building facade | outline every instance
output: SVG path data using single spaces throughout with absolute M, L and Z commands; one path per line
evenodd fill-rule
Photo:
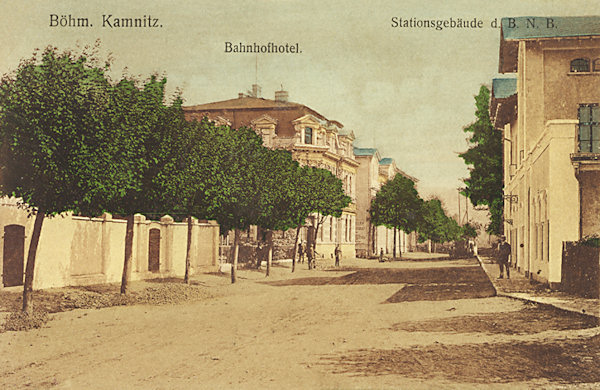
M 187 119 L 201 119 L 205 116 L 219 124 L 231 126 L 237 128 L 244 126 L 253 128 L 262 138 L 266 147 L 289 150 L 292 154 L 293 159 L 304 165 L 326 169 L 330 171 L 342 181 L 345 192 L 352 200 L 349 206 L 344 209 L 340 218 L 326 217 L 317 234 L 316 253 L 326 257 L 332 257 L 336 244 L 340 245 L 344 257 L 355 257 L 356 203 L 356 176 L 359 163 L 355 160 L 353 150 L 354 133 L 346 130 L 340 122 L 328 119 L 316 111 L 304 105 L 288 101 L 288 93 L 284 91 L 277 91 L 273 100 L 258 97 L 260 89 L 255 85 L 249 94 L 239 94 L 238 98 L 223 101 L 184 107 Z M 306 242 L 307 230 L 303 229 L 301 238 Z M 318 215 L 310 218 L 309 224 L 313 224 Z
M 549 18 L 518 17 L 502 19 L 499 66 L 499 73 L 515 74 L 516 78 L 494 80 L 490 110 L 495 127 L 503 131 L 504 145 L 504 232 L 512 248 L 512 263 L 530 277 L 557 287 L 561 280 L 562 248 L 564 241 L 575 241 L 583 236 L 600 233 L 600 108 L 600 17 L 571 17 Z
M 356 250 L 357 256 L 366 258 L 379 255 L 382 249 L 385 255 L 394 254 L 394 245 L 396 245 L 396 254 L 414 250 L 416 243 L 416 234 L 407 234 L 402 231 L 388 228 L 371 224 L 369 211 L 371 203 L 382 185 L 394 178 L 396 174 L 401 174 L 416 182 L 417 180 L 409 176 L 397 168 L 393 158 L 381 158 L 376 148 L 360 148 L 354 147 L 355 159 L 360 163 L 357 173 L 357 183 L 359 190 L 356 199 Z

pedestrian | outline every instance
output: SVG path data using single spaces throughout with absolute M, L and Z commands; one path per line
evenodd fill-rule
M 307 256 L 308 268 L 310 270 L 314 268 L 314 249 L 312 245 L 307 245 L 306 252 Z
M 263 253 L 262 246 L 262 242 L 260 241 L 258 241 L 257 246 L 255 249 L 255 254 L 254 252 L 256 264 L 256 269 L 260 269 L 261 267 L 262 257 Z
M 340 244 L 337 244 L 334 251 L 335 257 L 335 267 L 339 267 L 340 266 L 340 262 L 341 254 Z
M 384 252 L 382 247 L 380 250 L 379 258 L 379 262 L 383 262 L 385 261 L 384 258 Z
M 499 266 L 500 272 L 499 279 L 503 278 L 505 268 L 506 270 L 507 279 L 510 279 L 509 257 L 511 253 L 511 248 L 510 244 L 506 242 L 506 236 L 502 235 L 499 242 L 497 252 L 497 259 Z
M 305 250 L 304 249 L 303 243 L 301 240 L 298 245 L 298 249 L 299 261 L 300 263 L 304 263 L 304 254 Z

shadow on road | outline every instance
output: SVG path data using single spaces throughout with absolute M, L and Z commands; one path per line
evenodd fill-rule
M 495 334 L 533 334 L 544 331 L 553 330 L 573 330 L 591 328 L 598 326 L 598 320 L 593 317 L 581 314 L 568 312 L 546 305 L 529 304 L 524 308 L 518 311 L 462 316 L 456 316 L 444 319 L 402 322 L 394 324 L 391 329 L 395 331 L 422 332 L 482 333 Z
M 467 266 L 463 267 L 452 267 L 444 268 L 440 267 L 408 269 L 388 268 L 359 269 L 349 274 L 336 277 L 312 277 L 278 281 L 264 282 L 266 284 L 274 286 L 289 286 L 308 285 L 313 286 L 328 285 L 407 284 L 385 302 L 391 303 L 426 300 L 430 301 L 443 300 L 481 298 L 495 296 L 495 290 L 483 270 L 478 266 Z
M 384 375 L 399 375 L 414 378 L 442 378 L 456 381 L 478 383 L 502 383 L 540 379 L 563 383 L 594 383 L 600 381 L 600 372 L 597 368 L 600 363 L 600 335 L 585 339 L 569 340 L 547 343 L 530 342 L 452 345 L 436 344 L 428 346 L 388 350 L 374 349 L 361 349 L 338 355 L 327 355 L 322 358 L 322 364 L 330 368 L 331 372 L 361 376 Z

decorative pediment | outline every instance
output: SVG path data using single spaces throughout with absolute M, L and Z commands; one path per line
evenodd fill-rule
M 351 130 L 342 130 L 339 132 L 339 136 L 342 137 L 346 138 L 352 141 L 356 140 L 355 139 L 355 136 L 353 131 Z
M 292 121 L 293 124 L 296 125 L 300 124 L 303 125 L 316 128 L 322 125 L 322 121 L 310 114 L 308 114 L 303 116 Z
M 216 117 L 213 121 L 216 125 L 221 126 L 230 126 L 231 128 L 232 122 L 227 119 L 223 117 L 219 116 L 216 116 Z
M 277 119 L 274 118 L 266 114 L 263 114 L 263 115 L 251 121 L 251 125 L 254 126 L 261 127 L 276 126 L 278 122 Z

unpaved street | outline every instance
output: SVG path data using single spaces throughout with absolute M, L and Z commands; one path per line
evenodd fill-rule
M 589 318 L 494 296 L 491 286 L 475 260 L 441 261 L 409 261 L 382 263 L 366 260 L 345 261 L 343 271 L 301 269 L 292 275 L 287 267 L 275 267 L 270 279 L 256 271 L 239 271 L 239 283 L 231 285 L 227 276 L 198 275 L 195 282 L 211 291 L 215 297 L 176 305 L 150 306 L 146 305 L 70 311 L 56 314 L 45 328 L 26 332 L 8 332 L 0 334 L 0 388 L 67 389 L 208 389 L 222 388 L 323 389 L 342 388 L 563 388 L 568 387 L 597 388 L 600 384 L 600 329 Z

